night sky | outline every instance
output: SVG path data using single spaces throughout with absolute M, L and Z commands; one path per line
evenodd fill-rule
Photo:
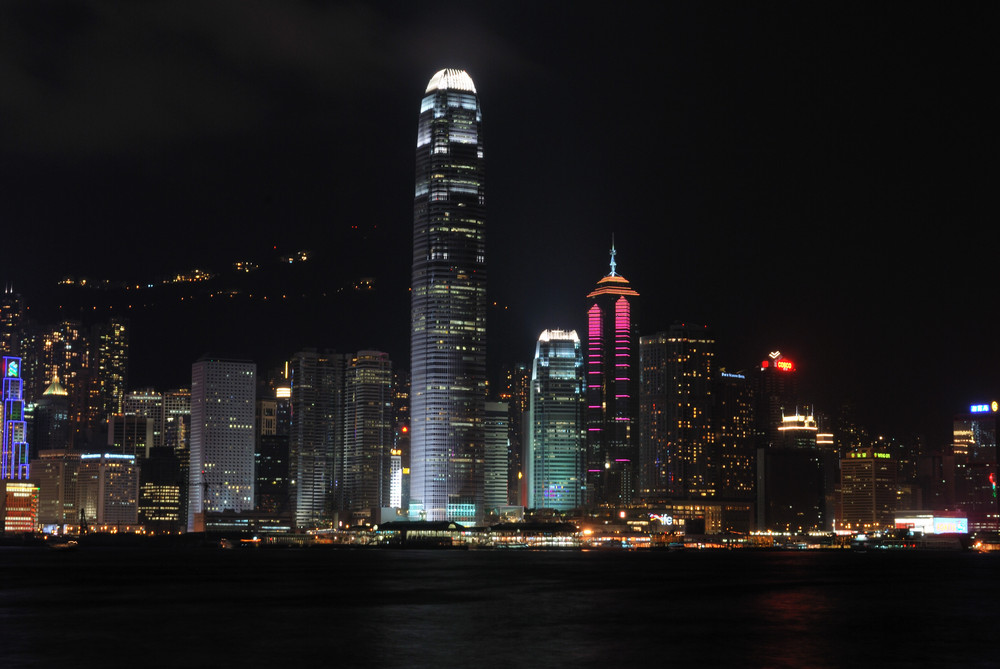
M 613 233 L 620 271 L 641 294 L 641 333 L 651 334 L 677 321 L 709 324 L 717 338 L 717 362 L 731 370 L 748 369 L 778 348 L 796 361 L 807 392 L 829 411 L 849 399 L 870 425 L 902 437 L 923 432 L 934 446 L 948 435 L 951 415 L 971 403 L 1000 397 L 996 336 L 996 128 L 996 11 L 990 6 L 827 5 L 743 6 L 619 3 L 591 11 L 575 3 L 404 3 L 381 5 L 234 1 L 220 2 L 0 2 L 0 223 L 6 248 L 0 278 L 23 293 L 36 318 L 56 318 L 52 285 L 66 275 L 141 281 L 198 266 L 218 270 L 241 258 L 268 260 L 283 252 L 310 249 L 309 297 L 279 313 L 246 304 L 239 317 L 155 306 L 133 316 L 131 384 L 185 385 L 193 358 L 206 349 L 249 356 L 271 365 L 303 346 L 385 349 L 401 365 L 407 364 L 415 134 L 420 99 L 430 75 L 445 66 L 467 69 L 478 87 L 486 132 L 489 289 L 489 365 L 529 360 L 541 329 L 583 327 L 586 294 L 605 273 Z M 376 277 L 377 291 L 362 299 L 318 299 L 362 276 Z

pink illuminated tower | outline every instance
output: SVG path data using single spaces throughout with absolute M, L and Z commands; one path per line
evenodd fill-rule
M 609 274 L 600 279 L 595 289 L 588 294 L 585 398 L 587 498 L 589 506 L 617 506 L 631 502 L 634 489 L 638 449 L 638 424 L 636 420 L 638 401 L 638 342 L 633 315 L 638 294 L 624 277 L 616 272 L 615 249 L 612 244 Z

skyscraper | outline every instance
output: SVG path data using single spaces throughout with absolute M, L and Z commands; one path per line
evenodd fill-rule
M 713 423 L 714 339 L 705 326 L 674 322 L 668 331 L 640 339 L 641 375 L 641 416 L 642 488 L 651 493 L 682 497 L 715 497 L 718 491 L 720 465 L 715 444 L 717 432 Z
M 15 481 L 28 479 L 30 474 L 26 425 L 24 411 L 24 403 L 22 395 L 21 358 L 5 356 L 2 359 L 2 394 L 0 394 L 0 425 L 3 431 L 0 435 L 0 480 L 11 480 Z
M 255 384 L 256 365 L 252 362 L 203 357 L 192 366 L 188 531 L 198 531 L 204 528 L 204 513 L 231 510 L 238 512 L 252 511 L 254 502 L 254 450 Z
M 639 295 L 625 278 L 616 272 L 615 249 L 611 248 L 610 273 L 599 280 L 596 288 L 588 294 L 586 373 L 586 422 L 587 495 L 590 505 L 615 505 L 631 503 L 635 484 L 638 438 L 636 421 L 638 396 L 638 352 L 632 349 L 638 344 L 634 326 L 633 312 L 635 300 Z
M 486 402 L 484 472 L 484 507 L 490 515 L 508 505 L 509 428 L 509 407 L 507 402 Z
M 432 76 L 420 106 L 417 137 L 412 280 L 411 381 L 411 517 L 475 522 L 482 514 L 484 438 L 483 426 L 486 391 L 486 295 L 484 161 L 480 106 L 474 82 L 464 70 L 444 69 Z
M 315 349 L 306 349 L 295 354 L 290 364 L 291 404 L 289 455 L 289 473 L 295 508 L 295 523 L 301 530 L 327 525 L 333 520 L 332 511 L 342 508 L 342 491 L 338 485 L 343 472 L 344 398 L 345 374 L 349 356 L 328 351 L 319 352 Z
M 390 507 L 390 460 L 393 443 L 392 378 L 392 364 L 387 354 L 379 351 L 360 351 L 348 364 L 346 378 L 344 453 L 343 480 L 345 510 L 369 512 L 376 507 Z
M 583 505 L 583 462 L 582 439 L 583 358 L 577 331 L 547 330 L 541 334 L 537 343 L 532 375 L 530 402 L 530 426 L 527 466 L 528 507 L 538 509 L 572 510 Z

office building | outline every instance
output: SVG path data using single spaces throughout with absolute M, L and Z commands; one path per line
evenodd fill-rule
M 345 433 L 344 393 L 346 369 L 350 357 L 335 352 L 306 349 L 295 354 L 290 362 L 290 416 L 289 461 L 290 493 L 295 502 L 295 523 L 300 530 L 329 526 L 333 521 L 333 512 L 343 508 L 343 491 L 339 483 L 343 473 L 343 441 Z
M 256 465 L 256 507 L 258 511 L 274 514 L 283 514 L 290 513 L 292 508 L 290 494 L 290 468 L 289 455 L 290 449 L 291 391 L 290 386 L 279 386 L 273 390 L 274 397 L 257 400 L 257 444 L 255 453 Z
M 0 480 L 9 481 L 25 480 L 29 478 L 30 470 L 24 402 L 22 397 L 21 358 L 5 356 L 2 359 L 2 388 L 0 388 L 0 426 L 2 430 L 0 437 Z
M 188 531 L 203 531 L 205 513 L 229 510 L 237 512 L 252 511 L 254 502 L 254 422 L 256 365 L 251 362 L 203 356 L 192 367 Z
M 483 513 L 484 404 L 486 397 L 486 264 L 485 235 L 486 221 L 482 115 L 476 88 L 470 76 L 463 70 L 445 69 L 432 76 L 421 101 L 417 136 L 412 279 L 411 378 L 411 472 L 410 516 L 418 519 L 475 522 Z
M 53 379 L 40 398 L 35 402 L 34 413 L 33 440 L 32 445 L 35 455 L 50 450 L 62 451 L 72 446 L 69 416 L 69 404 L 67 392 L 57 379 Z
M 135 455 L 137 459 L 148 457 L 154 442 L 154 419 L 132 414 L 110 414 L 108 418 L 107 451 Z
M 840 461 L 840 509 L 836 519 L 836 529 L 860 532 L 866 532 L 892 528 L 894 524 L 896 489 L 896 464 L 890 453 L 869 448 L 853 451 Z
M 26 307 L 22 296 L 14 291 L 12 286 L 7 284 L 0 298 L 0 350 L 9 355 L 22 357 L 21 348 L 21 343 L 26 321 Z
M 721 461 L 716 442 L 718 435 L 713 419 L 714 402 L 713 393 L 717 382 L 714 364 L 714 339 L 705 326 L 675 323 L 669 330 L 640 339 L 640 431 L 642 490 L 649 495 L 681 498 L 696 497 L 714 497 L 719 493 Z
M 7 480 L 0 480 L 0 525 L 4 533 L 31 533 L 37 530 L 39 495 L 38 486 L 29 481 Z
M 635 332 L 635 310 L 638 294 L 624 277 L 616 272 L 616 251 L 612 245 L 610 271 L 587 296 L 587 335 L 585 389 L 586 396 L 585 419 L 586 429 L 587 503 L 592 506 L 617 506 L 630 503 L 637 483 L 638 437 L 638 338 Z
M 147 531 L 155 533 L 168 532 L 180 532 L 186 525 L 187 518 L 183 515 L 183 484 L 182 471 L 175 452 L 169 446 L 149 447 L 146 456 L 138 460 L 139 465 L 138 520 Z
M 998 458 L 997 425 L 1000 414 L 1000 403 L 995 401 L 970 406 L 968 413 L 956 415 L 953 422 L 954 496 L 956 506 L 967 514 L 970 528 L 974 531 L 981 529 L 1000 530 L 1000 512 L 996 490 L 998 481 Z
M 531 430 L 529 436 L 526 472 L 529 508 L 567 511 L 580 508 L 584 505 L 583 446 L 582 436 L 583 360 L 580 340 L 576 331 L 546 330 L 539 337 L 533 364 L 529 413 Z
M 77 483 L 77 508 L 81 513 L 80 519 L 93 528 L 129 525 L 136 525 L 138 520 L 139 472 L 135 456 L 110 453 L 81 454 Z
M 485 427 L 484 431 L 485 441 L 484 464 L 484 508 L 491 518 L 496 516 L 501 508 L 508 505 L 508 473 L 509 430 L 510 410 L 507 402 L 487 402 L 485 406 Z
M 186 526 L 189 506 L 191 405 L 191 394 L 190 389 L 175 389 L 163 393 L 163 422 L 162 445 L 173 450 L 180 470 L 181 480 L 181 495 L 180 510 L 182 526 Z
M 79 522 L 79 514 L 77 510 L 77 483 L 80 461 L 80 453 L 48 449 L 40 452 L 38 457 L 31 460 L 32 479 L 39 487 L 38 523 L 44 529 L 50 527 L 58 532 L 65 524 L 75 524 Z
M 754 411 L 756 448 L 760 448 L 781 441 L 782 414 L 792 411 L 800 404 L 798 371 L 795 362 L 778 349 L 769 353 L 754 373 Z
M 753 500 L 756 471 L 753 431 L 752 394 L 747 376 L 741 372 L 734 373 L 721 369 L 715 373 L 714 407 L 712 414 L 714 437 L 718 468 L 717 477 L 719 497 L 730 500 Z
M 157 448 L 164 445 L 164 394 L 151 388 L 147 388 L 126 393 L 122 405 L 122 411 L 125 415 L 140 416 L 148 419 L 152 429 L 152 439 L 149 444 L 150 448 Z
M 344 509 L 353 512 L 369 512 L 373 509 L 390 506 L 391 457 L 394 435 L 392 381 L 392 365 L 386 353 L 375 351 L 361 351 L 350 359 L 346 372 L 345 420 L 343 482 Z
M 777 531 L 801 532 L 817 530 L 828 531 L 833 529 L 833 495 L 831 489 L 837 477 L 838 461 L 833 450 L 821 450 L 817 443 L 818 425 L 813 411 L 806 407 L 794 409 L 794 413 L 783 413 L 775 442 L 757 450 L 757 494 L 758 528 Z
M 500 400 L 507 403 L 509 407 L 508 430 L 508 478 L 507 482 L 508 504 L 522 507 L 527 505 L 527 489 L 524 483 L 524 457 L 529 431 L 529 409 L 531 378 L 531 370 L 529 365 L 519 363 L 505 367 L 503 374 L 503 386 L 499 394 Z

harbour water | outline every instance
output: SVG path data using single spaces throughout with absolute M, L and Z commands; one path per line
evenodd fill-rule
M 388 667 L 657 666 L 841 667 L 854 665 L 1000 667 L 996 640 L 1000 555 L 950 552 L 749 551 L 614 552 L 398 550 L 167 550 L 88 548 L 72 551 L 1 548 L 0 557 L 0 667 L 103 666 L 107 667 L 284 666 Z

